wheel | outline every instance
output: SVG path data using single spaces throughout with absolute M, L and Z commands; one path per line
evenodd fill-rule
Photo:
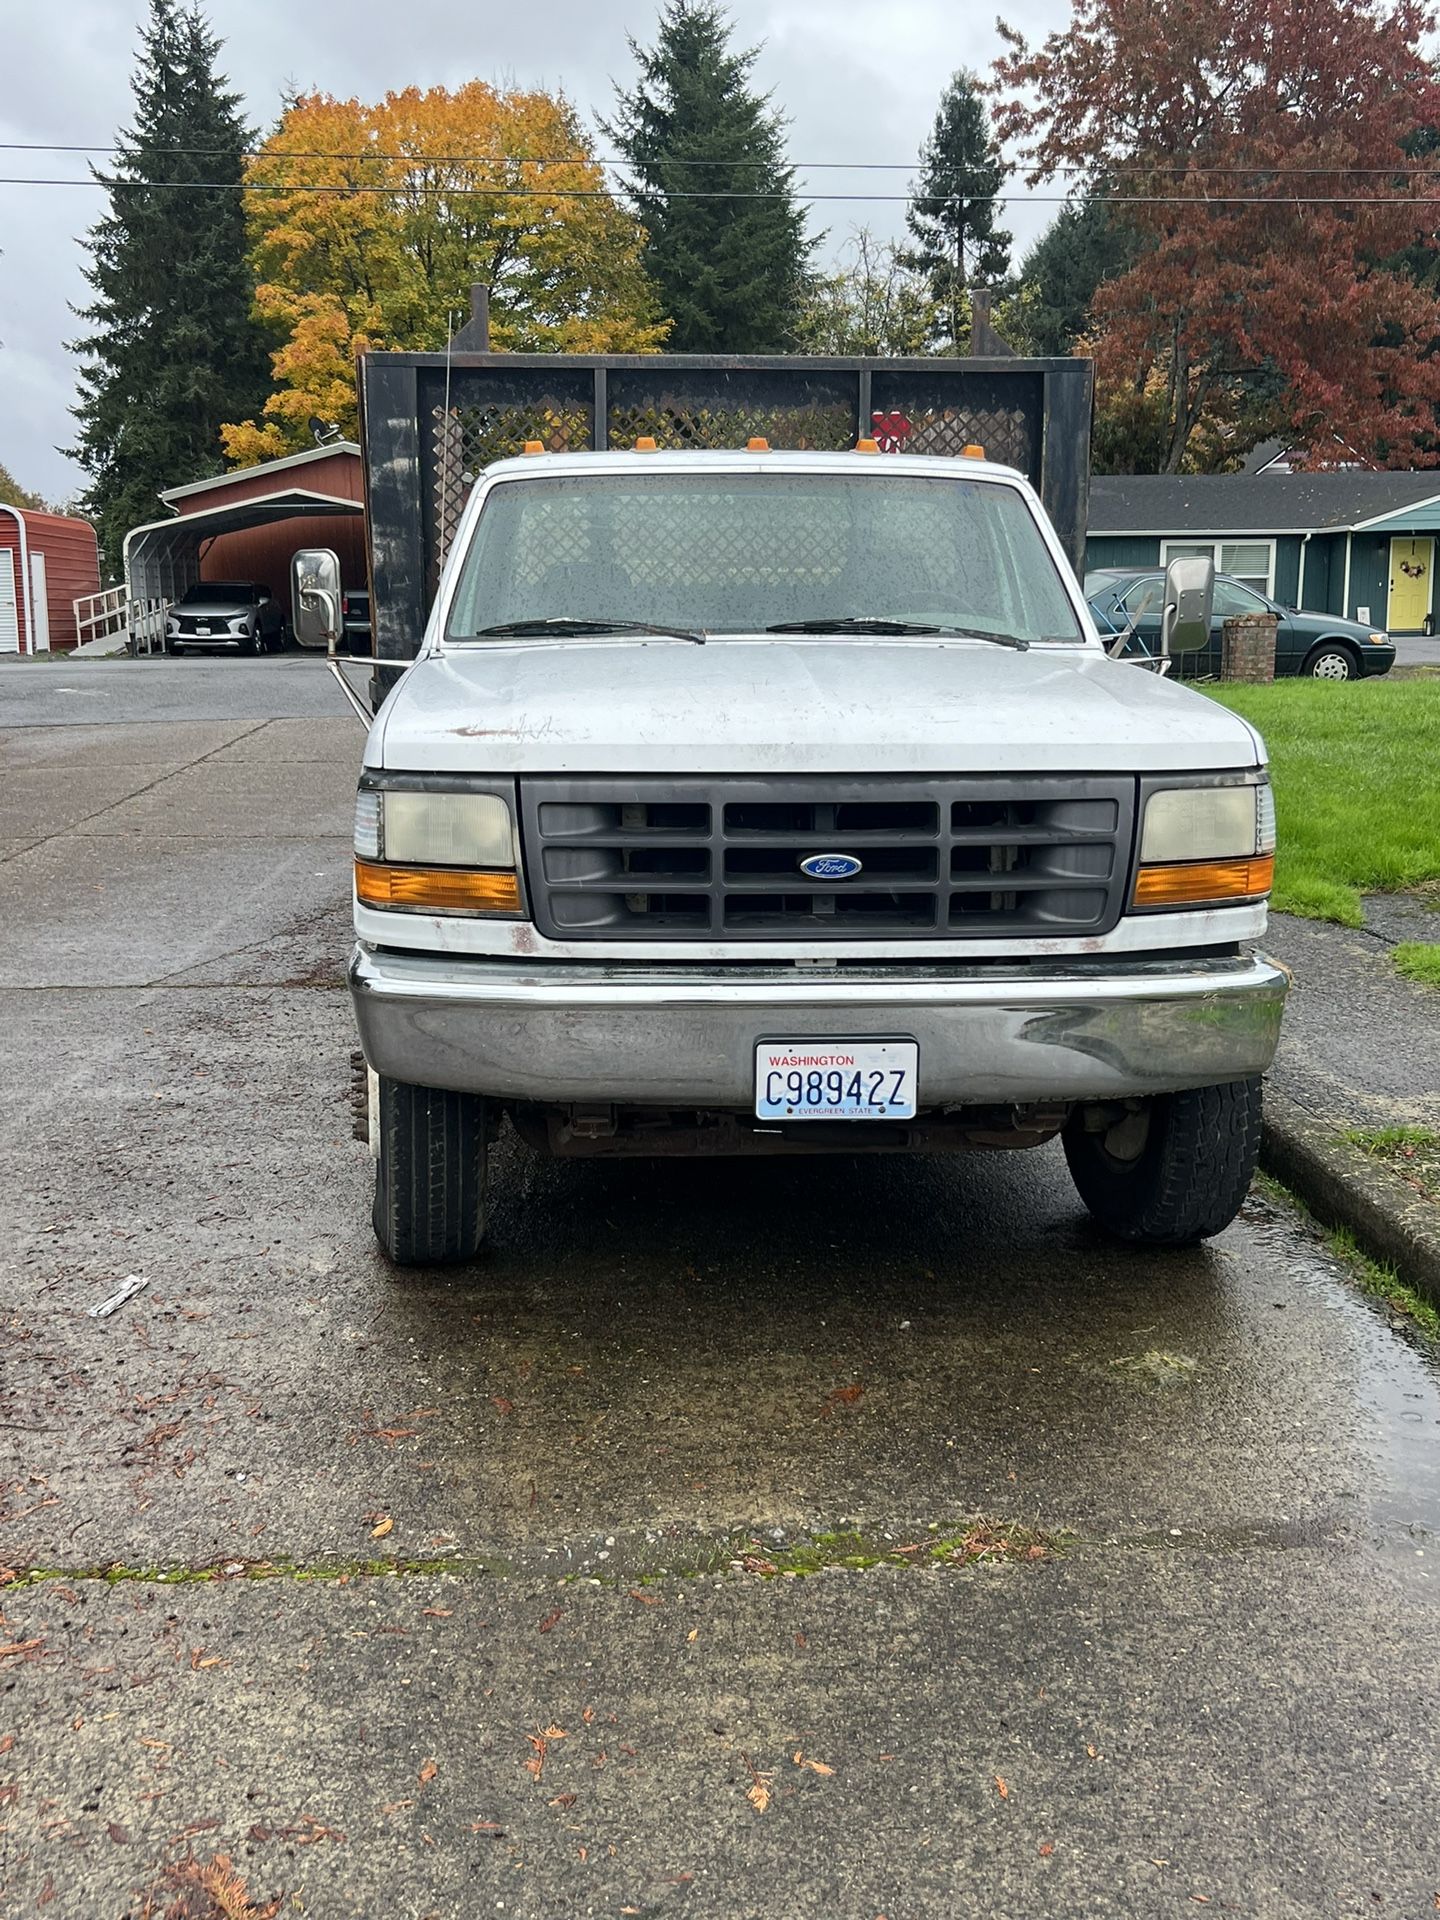
M 259 650 L 260 644 L 255 633 L 251 632 L 239 640 L 238 651 L 243 656 L 254 656 Z
M 379 1076 L 378 1145 L 373 1226 L 382 1247 L 396 1266 L 423 1266 L 466 1262 L 476 1257 L 484 1237 L 487 1148 L 485 1103 L 479 1096 L 412 1085 Z
M 1321 642 L 1307 658 L 1303 670 L 1304 674 L 1319 679 L 1335 681 L 1345 681 L 1358 677 L 1358 662 L 1350 649 L 1337 642 Z
M 1178 1247 L 1218 1233 L 1235 1218 L 1248 1190 L 1259 1155 L 1262 1107 L 1261 1080 L 1257 1078 L 1152 1097 L 1099 1132 L 1087 1129 L 1084 1109 L 1074 1113 L 1064 1129 L 1063 1143 L 1072 1178 L 1086 1206 L 1099 1223 L 1122 1239 Z
M 164 643 L 164 650 L 167 656 L 179 656 L 181 649 L 178 644 L 172 640 L 166 639 Z

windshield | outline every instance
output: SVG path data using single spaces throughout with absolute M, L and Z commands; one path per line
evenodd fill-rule
M 253 591 L 249 583 L 223 582 L 193 584 L 184 594 L 181 603 L 185 605 L 229 605 L 250 600 Z
M 953 629 L 1014 640 L 1078 640 L 1083 637 L 1060 576 L 1024 498 L 1012 487 L 975 480 L 877 474 L 617 473 L 506 481 L 492 490 L 480 514 L 450 610 L 448 640 L 485 639 L 486 630 L 574 622 L 725 634 L 789 628 Z

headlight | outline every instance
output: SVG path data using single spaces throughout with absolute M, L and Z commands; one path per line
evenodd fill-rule
M 1388 632 L 1376 631 L 1371 631 L 1367 637 L 1369 642 L 1373 644 L 1389 644 L 1390 637 Z
M 1234 904 L 1265 898 L 1273 883 L 1275 828 L 1273 797 L 1267 778 L 1240 784 L 1158 789 L 1146 798 L 1141 833 L 1140 860 L 1133 897 L 1134 907 L 1151 910 L 1201 905 Z
M 519 916 L 523 909 L 510 804 L 501 794 L 455 790 L 363 787 L 357 795 L 355 817 L 356 895 L 363 904 L 392 910 Z

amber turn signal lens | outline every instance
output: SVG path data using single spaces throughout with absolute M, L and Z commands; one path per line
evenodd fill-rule
M 1270 854 L 1244 858 L 1141 866 L 1136 882 L 1134 900 L 1135 907 L 1171 907 L 1255 899 L 1269 894 L 1273 883 L 1274 857 Z
M 403 866 L 355 860 L 356 897 L 365 905 L 381 908 L 516 915 L 522 910 L 518 877 L 512 872 Z

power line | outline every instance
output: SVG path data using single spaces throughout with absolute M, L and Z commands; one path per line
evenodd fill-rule
M 500 187 L 407 183 L 387 185 L 197 181 L 141 181 L 95 175 L 88 178 L 0 177 L 0 187 L 83 188 L 132 193 L 157 191 L 261 193 L 275 195 L 306 193 L 344 197 L 399 197 L 567 200 L 614 200 L 609 188 Z M 1366 195 L 1362 194 L 1300 195 L 1291 193 L 1231 195 L 1201 194 L 1092 194 L 1092 204 L 1119 206 L 1171 206 L 1197 208 L 1397 207 L 1440 205 L 1439 191 L 1431 194 Z M 987 195 L 922 195 L 883 193 L 825 193 L 689 189 L 657 196 L 670 200 L 768 201 L 797 198 L 807 203 L 909 204 L 918 197 L 929 201 L 958 199 L 995 205 L 1069 205 L 1070 194 L 998 193 Z
M 1049 170 L 1053 175 L 1112 178 L 1172 174 L 1197 177 L 1248 175 L 1271 177 L 1338 175 L 1388 177 L 1440 173 L 1440 159 L 1376 166 L 1347 163 L 1311 164 L 1218 163 L 1199 165 L 1186 161 L 1122 164 L 1093 168 L 1061 165 Z M 274 162 L 297 160 L 355 161 L 394 161 L 410 165 L 525 166 L 591 166 L 634 172 L 636 164 L 624 158 L 574 154 L 549 156 L 415 153 L 373 147 L 359 150 L 296 150 L 263 148 L 238 151 L 238 158 Z M 920 162 L 829 160 L 784 162 L 790 171 L 887 171 L 917 173 Z M 0 142 L 0 151 L 100 155 L 121 155 L 130 150 L 119 146 L 26 142 Z M 738 158 L 699 159 L 675 156 L 664 159 L 664 166 L 737 168 L 769 166 L 769 160 Z M 187 158 L 229 157 L 231 149 L 161 146 L 147 150 L 158 155 Z

